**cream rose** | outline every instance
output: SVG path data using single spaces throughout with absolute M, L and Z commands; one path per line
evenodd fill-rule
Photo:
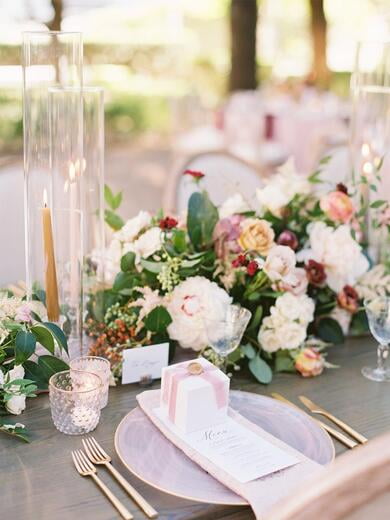
M 10 387 L 10 392 L 16 393 L 7 401 L 5 405 L 8 412 L 15 415 L 19 415 L 26 407 L 25 400 L 26 402 L 26 395 L 17 395 L 18 388 L 17 384 Z M 8 383 L 18 379 L 23 379 L 25 372 L 23 366 L 17 364 L 13 369 L 8 372 L 6 377 Z
M 248 250 L 257 252 L 262 255 L 267 255 L 270 249 L 273 247 L 275 235 L 271 225 L 265 220 L 253 218 L 247 218 L 241 224 L 241 233 L 238 242 L 240 246 L 244 251 Z
M 264 272 L 267 274 L 271 281 L 278 282 L 280 281 L 289 284 L 293 284 L 297 282 L 295 274 L 294 275 L 296 260 L 295 253 L 290 247 L 278 245 L 272 248 L 268 254 L 263 267 Z
M 297 296 L 287 292 L 275 300 L 275 306 L 271 310 L 272 315 L 278 312 L 283 315 L 287 319 L 293 321 L 297 321 L 302 324 L 306 325 L 313 320 L 315 307 L 314 301 L 306 295 Z

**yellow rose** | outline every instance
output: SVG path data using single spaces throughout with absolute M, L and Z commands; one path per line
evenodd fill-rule
M 244 251 L 246 250 L 255 251 L 262 255 L 266 255 L 274 244 L 274 240 L 275 234 L 270 224 L 265 220 L 253 218 L 248 218 L 241 223 L 241 233 L 238 242 L 240 246 Z

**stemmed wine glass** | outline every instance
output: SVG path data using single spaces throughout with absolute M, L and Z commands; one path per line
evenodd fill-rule
M 362 368 L 362 374 L 368 379 L 379 382 L 390 381 L 390 370 L 387 366 L 387 359 L 389 354 L 390 332 L 390 297 L 380 296 L 365 301 L 364 304 L 370 330 L 373 335 L 378 342 L 377 355 L 377 368 L 365 367 Z
M 231 353 L 238 347 L 251 317 L 251 312 L 245 308 L 238 305 L 230 305 L 226 308 L 226 312 L 218 319 L 211 319 L 205 318 L 204 323 L 207 337 L 209 344 L 213 350 L 222 360 L 222 364 L 221 368 L 226 374 L 227 364 L 227 356 Z

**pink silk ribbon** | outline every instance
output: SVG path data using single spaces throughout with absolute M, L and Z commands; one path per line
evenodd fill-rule
M 219 379 L 216 372 L 219 369 L 213 365 L 202 365 L 203 372 L 199 374 L 190 374 L 187 368 L 190 363 L 186 363 L 170 369 L 166 372 L 162 397 L 163 402 L 168 406 L 168 413 L 169 419 L 173 422 L 175 422 L 177 397 L 179 383 L 189 377 L 201 377 L 211 384 L 214 390 L 214 392 L 218 409 L 225 407 L 228 403 L 228 393 L 224 391 L 225 384 L 223 380 Z

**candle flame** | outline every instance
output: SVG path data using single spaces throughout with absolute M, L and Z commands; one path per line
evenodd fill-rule
M 69 172 L 69 178 L 70 182 L 74 182 L 76 177 L 76 171 L 75 166 L 72 161 L 71 163 L 70 161 Z
M 48 203 L 47 191 L 45 188 L 43 191 L 43 203 L 44 207 L 47 207 Z

